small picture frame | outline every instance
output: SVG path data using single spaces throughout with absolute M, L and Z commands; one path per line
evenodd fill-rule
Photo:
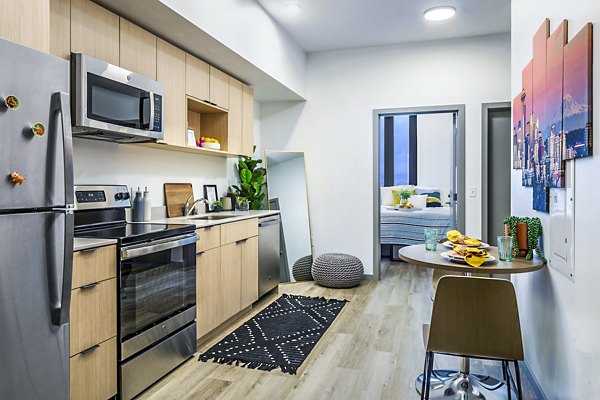
M 218 200 L 219 198 L 218 196 L 217 185 L 203 185 L 204 192 L 204 196 L 207 200 L 208 202 L 207 207 L 207 211 L 213 211 L 214 207 L 214 202 Z

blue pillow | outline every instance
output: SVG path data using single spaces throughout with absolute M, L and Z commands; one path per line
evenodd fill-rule
M 426 191 L 417 189 L 416 194 L 424 195 L 422 194 L 428 195 L 427 200 L 427 207 L 442 207 L 440 191 Z

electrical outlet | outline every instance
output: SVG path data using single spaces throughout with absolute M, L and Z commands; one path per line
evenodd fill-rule
M 477 197 L 477 190 L 476 186 L 470 186 L 469 189 L 469 196 L 473 198 L 476 197 Z

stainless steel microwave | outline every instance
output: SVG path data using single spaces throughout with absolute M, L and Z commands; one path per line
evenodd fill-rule
M 106 141 L 128 143 L 156 141 L 164 139 L 163 124 L 163 87 L 159 82 L 122 68 L 80 53 L 73 53 L 71 57 L 73 134 L 74 136 Z

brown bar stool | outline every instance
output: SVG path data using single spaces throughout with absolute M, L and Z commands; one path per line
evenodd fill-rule
M 428 332 L 424 332 L 427 338 L 423 383 L 421 393 L 421 399 L 429 399 L 429 390 L 435 353 L 474 358 L 497 360 L 501 361 L 508 392 L 508 399 L 511 399 L 509 363 L 514 361 L 518 399 L 522 400 L 522 391 L 518 361 L 524 360 L 522 340 L 516 295 L 511 281 L 501 279 L 455 276 L 444 276 L 438 282 L 431 321 Z

